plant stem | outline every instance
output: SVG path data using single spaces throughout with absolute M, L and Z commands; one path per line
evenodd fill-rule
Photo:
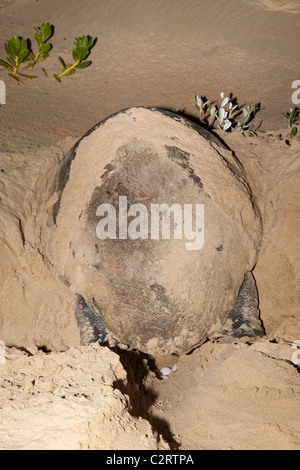
M 72 66 L 66 69 L 60 74 L 57 76 L 60 78 L 76 67 L 80 62 L 80 60 L 77 60 Z
M 31 65 L 30 64 L 30 69 L 32 69 L 37 62 L 37 61 L 39 57 L 40 53 L 39 51 L 33 59 L 33 61 Z

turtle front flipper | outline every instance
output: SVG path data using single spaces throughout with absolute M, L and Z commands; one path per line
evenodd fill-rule
M 83 297 L 77 294 L 76 297 L 75 314 L 75 318 L 79 329 L 80 335 L 80 339 L 81 345 L 86 345 L 95 342 L 99 341 L 103 345 L 113 346 L 117 342 L 111 338 L 107 330 L 105 325 L 102 321 L 88 306 L 85 301 Z
M 265 332 L 259 316 L 258 299 L 258 294 L 255 280 L 252 273 L 249 272 L 245 274 L 243 282 L 240 288 L 234 308 L 230 312 L 222 328 L 214 337 L 218 337 L 227 335 L 236 338 L 240 338 L 245 336 L 250 337 L 261 337 L 265 335 Z

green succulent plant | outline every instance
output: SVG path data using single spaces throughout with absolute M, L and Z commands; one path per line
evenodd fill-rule
M 195 96 L 195 106 L 198 110 L 200 114 L 200 121 L 207 126 L 211 128 L 217 125 L 218 128 L 228 132 L 231 131 L 237 130 L 243 134 L 247 132 L 249 136 L 254 136 L 255 132 L 251 128 L 249 122 L 252 120 L 259 108 L 259 105 L 254 105 L 254 103 L 250 103 L 244 107 L 238 105 L 235 100 L 225 95 L 222 91 L 220 95 L 222 101 L 220 102 L 216 100 L 210 101 L 203 97 Z M 237 121 L 237 117 L 241 115 L 242 119 Z
M 288 124 L 288 128 L 291 129 L 291 130 L 287 137 L 292 137 L 296 136 L 298 130 L 296 126 L 297 126 L 297 122 L 300 118 L 300 109 L 296 107 L 297 108 L 290 108 L 289 112 L 286 113 L 282 112 L 282 116 L 286 118 Z
M 28 46 L 28 41 L 22 37 L 12 36 L 8 42 L 3 45 L 7 54 L 7 61 L 0 59 L 0 66 L 7 69 L 9 72 L 9 76 L 16 81 L 20 81 L 19 77 L 33 78 L 37 77 L 34 75 L 22 74 L 19 70 L 20 65 L 27 62 L 31 60 L 30 57 L 30 50 Z
M 30 40 L 22 37 L 13 36 L 4 46 L 7 55 L 6 60 L 0 59 L 0 67 L 7 69 L 11 78 L 19 83 L 21 77 L 28 78 L 36 78 L 36 75 L 26 74 L 20 70 L 21 64 L 25 69 L 33 69 L 37 63 L 44 61 L 49 55 L 52 45 L 48 42 L 54 32 L 54 26 L 43 22 L 40 26 L 34 27 L 35 31 L 34 37 L 38 47 L 37 53 L 33 51 Z M 91 48 L 95 45 L 96 40 L 90 36 L 83 35 L 75 38 L 72 54 L 74 64 L 66 64 L 62 57 L 58 57 L 63 69 L 60 74 L 54 74 L 55 79 L 60 83 L 62 77 L 74 74 L 77 69 L 82 69 L 87 67 L 91 64 L 91 60 L 86 60 L 90 53 Z M 43 67 L 44 74 L 48 74 Z
M 32 61 L 29 65 L 30 68 L 33 68 L 37 62 L 43 61 L 47 58 L 52 47 L 52 45 L 47 42 L 53 34 L 54 26 L 47 23 L 42 23 L 41 26 L 35 27 L 34 28 L 36 32 L 34 36 L 38 46 L 38 52 L 35 54 L 31 51 L 29 56 Z
M 87 67 L 91 64 L 91 60 L 84 60 L 89 56 L 91 48 L 92 48 L 95 42 L 91 36 L 87 36 L 83 35 L 83 36 L 74 38 L 74 45 L 72 55 L 74 62 L 73 64 L 66 64 L 64 60 L 59 56 L 59 60 L 63 68 L 62 72 L 59 74 L 54 74 L 55 79 L 60 82 L 63 76 L 68 76 L 75 73 L 76 69 L 82 69 Z

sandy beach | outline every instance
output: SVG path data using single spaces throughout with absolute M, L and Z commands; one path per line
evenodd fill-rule
M 0 0 L 0 58 L 6 60 L 4 45 L 12 35 L 34 38 L 34 27 L 46 21 L 55 26 L 49 57 L 42 64 L 48 76 L 37 65 L 35 79 L 12 80 L 4 68 L 0 68 L 0 78 L 5 84 L 6 103 L 0 105 L 0 259 L 0 339 L 3 345 L 0 351 L 0 449 L 146 449 L 151 450 L 300 449 L 299 370 L 292 360 L 292 342 L 300 339 L 300 266 L 299 243 L 300 215 L 299 187 L 300 181 L 300 131 L 293 137 L 282 114 L 298 104 L 292 102 L 293 82 L 300 81 L 300 0 L 90 0 L 86 1 Z M 47 197 L 62 159 L 80 137 L 101 120 L 122 109 L 141 106 L 183 111 L 193 121 L 200 119 L 194 98 L 196 94 L 211 100 L 220 99 L 220 92 L 237 99 L 240 105 L 252 102 L 260 107 L 253 121 L 254 137 L 220 129 L 214 130 L 242 165 L 262 217 L 263 235 L 258 261 L 253 272 L 258 290 L 260 316 L 266 335 L 252 341 L 229 338 L 207 342 L 180 358 L 178 371 L 165 381 L 159 381 L 139 351 L 114 351 L 96 344 L 82 347 L 74 314 L 74 294 L 60 281 L 54 268 L 44 255 L 40 232 L 46 218 Z M 59 56 L 70 62 L 74 37 L 88 35 L 98 39 L 90 53 L 91 65 L 57 82 L 52 75 L 61 71 Z

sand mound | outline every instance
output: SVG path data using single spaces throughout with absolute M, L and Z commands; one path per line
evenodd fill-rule
M 296 411 L 296 401 L 300 399 L 299 382 L 299 373 L 290 363 L 292 349 L 287 344 L 272 344 L 266 339 L 249 346 L 241 342 L 234 344 L 216 344 L 206 343 L 192 357 L 186 357 L 182 359 L 178 373 L 173 375 L 169 383 L 163 383 L 160 392 L 160 404 L 154 411 L 159 416 L 165 416 L 172 424 L 172 428 L 179 436 L 180 448 L 189 449 L 299 449 L 300 443 L 299 427 L 300 423 L 299 415 Z
M 1 366 L 0 435 L 1 449 L 103 449 L 107 450 L 170 449 L 300 449 L 299 417 L 295 411 L 300 398 L 298 372 L 290 361 L 292 349 L 283 340 L 278 345 L 264 339 L 250 346 L 242 342 L 233 344 L 207 343 L 192 355 L 183 357 L 178 371 L 167 381 L 160 382 L 147 369 L 145 363 L 138 355 L 134 357 L 125 352 L 121 353 L 121 359 L 127 370 L 126 374 L 117 354 L 97 345 L 73 348 L 61 353 L 48 353 L 32 348 L 26 352 L 14 349 L 7 350 L 7 363 Z
M 141 418 L 135 418 L 130 414 L 131 408 L 129 397 L 119 391 L 121 384 L 126 387 L 126 373 L 121 364 L 117 355 L 108 349 L 94 344 L 87 347 L 71 348 L 67 352 L 46 354 L 42 351 L 23 352 L 13 349 L 7 351 L 7 363 L 1 367 L 0 391 L 1 424 L 0 433 L 0 449 L 107 449 L 168 449 L 158 434 L 154 435 L 149 423 Z
M 26 165 L 14 154 L 7 155 L 1 198 L 7 202 L 5 211 L 1 211 L 1 257 L 3 261 L 1 303 L 1 339 L 28 351 L 7 350 L 7 363 L 1 366 L 0 398 L 1 448 L 37 448 L 154 449 L 158 448 L 185 449 L 261 448 L 292 449 L 300 448 L 300 421 L 296 412 L 299 400 L 298 373 L 291 361 L 292 350 L 289 343 L 300 337 L 298 271 L 299 262 L 297 246 L 298 221 L 297 194 L 299 183 L 299 141 L 290 145 L 262 134 L 255 139 L 245 138 L 239 135 L 229 136 L 227 141 L 243 165 L 262 215 L 265 230 L 259 260 L 254 272 L 259 292 L 261 316 L 268 337 L 249 346 L 244 342 L 226 344 L 206 343 L 191 354 L 180 359 L 178 371 L 167 381 L 159 381 L 138 353 L 123 351 L 119 356 L 108 349 L 97 346 L 74 348 L 80 341 L 74 317 L 74 297 L 56 277 L 52 267 L 41 255 L 39 249 L 40 224 L 46 220 L 46 213 L 38 210 L 47 201 L 49 182 L 69 141 L 53 148 L 39 150 L 40 168 L 34 171 L 37 160 L 31 152 L 26 155 Z M 29 190 L 20 184 L 22 174 L 30 175 Z M 20 210 L 18 198 L 24 199 Z

